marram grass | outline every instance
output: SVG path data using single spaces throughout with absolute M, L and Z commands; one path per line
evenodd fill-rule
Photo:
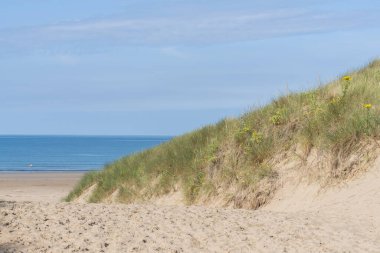
M 310 91 L 285 95 L 265 106 L 247 113 L 236 119 L 225 119 L 214 125 L 210 125 L 195 131 L 173 139 L 168 142 L 151 149 L 125 157 L 105 166 L 103 170 L 86 174 L 65 200 L 70 201 L 81 195 L 89 186 L 97 185 L 90 198 L 90 203 L 103 201 L 117 190 L 117 200 L 126 203 L 142 201 L 180 189 L 184 195 L 186 202 L 190 204 L 205 196 L 218 194 L 218 189 L 233 185 L 240 189 L 254 189 L 262 180 L 275 179 L 276 175 L 271 163 L 275 155 L 299 144 L 308 149 L 313 147 L 331 152 L 350 152 L 347 148 L 350 143 L 372 138 L 378 138 L 380 122 L 380 61 L 376 60 L 360 70 L 343 76 L 326 85 Z

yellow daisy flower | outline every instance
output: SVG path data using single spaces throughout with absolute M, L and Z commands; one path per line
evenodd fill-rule
M 352 79 L 352 77 L 350 76 L 344 76 L 342 79 L 345 81 L 351 81 Z

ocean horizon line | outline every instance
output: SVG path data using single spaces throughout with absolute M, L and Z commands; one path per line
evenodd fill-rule
M 137 153 L 171 140 L 172 136 L 91 136 L 48 135 L 0 135 L 0 172 L 10 172 L 14 171 L 25 172 L 48 171 L 96 171 L 100 170 L 110 163 L 123 157 Z

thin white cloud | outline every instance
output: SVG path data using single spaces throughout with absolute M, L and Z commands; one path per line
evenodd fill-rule
M 264 20 L 290 18 L 295 16 L 304 14 L 304 11 L 290 10 L 278 10 L 261 13 L 246 14 L 223 14 L 211 16 L 188 18 L 180 19 L 182 18 L 175 18 L 167 19 L 169 18 L 139 19 L 132 19 L 100 20 L 80 22 L 68 24 L 54 25 L 44 28 L 48 31 L 57 32 L 105 32 L 122 29 L 129 30 L 133 30 L 150 29 L 160 27 L 181 27 L 185 26 L 197 28 L 215 28 L 225 24 L 236 25 L 243 25 L 248 22 Z
M 377 13 L 362 13 L 353 11 L 341 13 L 325 13 L 296 9 L 284 9 L 257 13 L 248 12 L 220 13 L 209 15 L 199 15 L 195 17 L 147 18 L 141 19 L 119 18 L 113 18 L 85 21 L 79 21 L 62 24 L 20 28 L 15 30 L 6 30 L 0 31 L 0 45 L 11 45 L 18 48 L 42 48 L 52 46 L 57 46 L 85 43 L 88 47 L 138 45 L 150 45 L 170 48 L 176 45 L 210 44 L 262 39 L 300 34 L 352 29 L 373 24 L 380 20 Z

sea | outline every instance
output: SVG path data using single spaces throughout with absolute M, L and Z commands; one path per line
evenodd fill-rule
M 122 157 L 154 147 L 173 138 L 169 136 L 0 136 L 0 172 L 47 172 L 80 171 L 99 170 L 103 168 L 105 164 L 110 163 Z

